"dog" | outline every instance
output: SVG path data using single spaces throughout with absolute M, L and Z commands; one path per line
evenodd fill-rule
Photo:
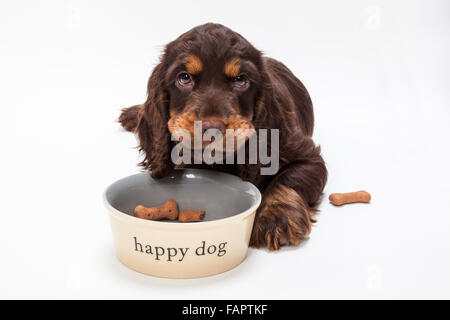
M 263 197 L 256 214 L 249 246 L 257 248 L 266 247 L 270 250 L 278 250 L 283 246 L 299 244 L 309 236 L 327 179 L 327 170 L 319 148 L 312 140 L 314 121 L 313 105 L 305 87 L 283 63 L 265 56 L 239 34 L 220 24 L 208 23 L 194 28 L 167 44 L 158 64 L 154 69 L 148 81 L 148 95 L 146 103 L 123 109 L 118 120 L 125 129 L 137 135 L 140 149 L 144 157 L 140 165 L 151 173 L 152 177 L 157 179 L 168 175 L 175 166 L 171 159 L 171 151 L 176 142 L 171 140 L 171 133 L 178 128 L 193 132 L 194 121 L 201 121 L 204 129 L 216 129 L 222 132 L 226 129 L 279 129 L 279 171 L 273 175 L 262 175 L 260 171 L 262 165 L 259 160 L 252 164 L 191 164 L 184 167 L 208 168 L 230 173 L 254 184 L 261 190 Z

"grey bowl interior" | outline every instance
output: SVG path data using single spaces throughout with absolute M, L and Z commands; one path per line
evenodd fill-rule
M 149 173 L 140 173 L 119 180 L 109 186 L 105 193 L 106 201 L 114 208 L 129 215 L 134 216 L 134 208 L 138 205 L 149 207 L 159 206 L 171 198 L 177 201 L 180 210 L 206 210 L 204 221 L 209 221 L 221 219 L 236 215 L 250 208 L 260 201 L 261 196 L 258 190 L 253 184 L 243 181 L 238 177 L 228 174 L 210 170 L 190 169 L 182 170 L 175 170 L 167 177 L 157 180 L 152 179 Z

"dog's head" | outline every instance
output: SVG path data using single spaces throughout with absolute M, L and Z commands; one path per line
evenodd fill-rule
M 170 151 L 173 145 L 169 136 L 178 129 L 186 130 L 194 137 L 194 121 L 202 121 L 202 130 L 216 129 L 224 133 L 229 129 L 244 131 L 254 129 L 254 122 L 258 112 L 258 105 L 263 104 L 264 98 L 262 94 L 266 76 L 261 53 L 240 35 L 221 25 L 209 23 L 192 29 L 167 45 L 160 62 L 155 68 L 148 82 L 148 98 L 139 116 L 136 129 L 145 158 L 141 165 L 147 168 L 151 167 L 153 177 L 163 177 L 173 166 L 170 157 Z

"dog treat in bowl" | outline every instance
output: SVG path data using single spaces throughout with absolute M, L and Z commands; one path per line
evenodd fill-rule
M 205 214 L 205 211 L 203 210 L 184 210 L 179 213 L 178 220 L 181 222 L 197 222 L 201 221 Z
M 168 199 L 163 205 L 155 207 L 148 208 L 141 205 L 136 206 L 134 210 L 134 216 L 140 218 L 150 220 L 160 220 L 162 219 L 177 220 L 181 222 L 200 222 L 203 218 L 205 214 L 205 210 L 184 210 L 180 212 L 178 210 L 178 206 L 176 201 L 172 199 Z
M 257 187 L 233 175 L 215 171 L 195 169 L 175 169 L 166 178 L 154 179 L 146 172 L 135 174 L 121 179 L 111 184 L 104 192 L 103 199 L 109 214 L 116 255 L 119 261 L 133 270 L 153 276 L 172 278 L 195 278 L 213 275 L 230 270 L 240 264 L 246 258 L 256 211 L 261 201 L 261 194 Z M 137 218 L 133 211 L 139 203 L 147 207 L 158 207 L 168 199 L 176 200 L 178 211 L 186 209 L 192 210 L 203 209 L 206 213 L 200 222 L 181 222 L 177 220 L 170 221 L 165 219 L 158 221 Z
M 134 213 L 136 217 L 145 219 L 150 220 L 159 220 L 163 219 L 176 220 L 178 217 L 178 206 L 175 200 L 169 199 L 162 205 L 157 207 L 147 208 L 141 205 L 135 206 Z
M 329 199 L 331 203 L 337 206 L 340 206 L 346 204 L 360 202 L 366 203 L 370 202 L 371 198 L 371 196 L 368 192 L 364 191 L 356 191 L 358 192 L 342 193 L 336 193 L 330 194 Z

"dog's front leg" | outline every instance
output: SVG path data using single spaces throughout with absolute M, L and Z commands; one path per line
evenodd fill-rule
M 264 192 L 262 203 L 256 214 L 250 245 L 257 248 L 267 246 L 269 250 L 277 250 L 284 245 L 297 245 L 310 234 L 316 207 L 321 195 L 327 179 L 327 171 L 323 160 L 320 154 L 320 148 L 316 147 L 310 138 L 304 138 L 297 147 L 298 153 L 295 160 L 291 160 L 274 178 Z

